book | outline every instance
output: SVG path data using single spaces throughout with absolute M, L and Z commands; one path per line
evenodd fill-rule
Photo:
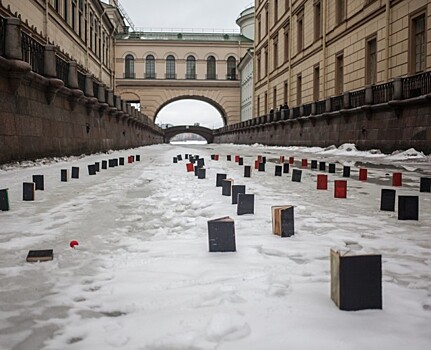
M 28 262 L 47 261 L 53 260 L 53 250 L 51 249 L 47 249 L 49 250 L 30 250 L 28 253 L 26 260 Z
M 227 216 L 207 221 L 208 227 L 209 251 L 212 252 L 236 252 L 235 231 L 234 221 L 231 217 Z
M 271 206 L 272 216 L 272 222 L 273 234 L 278 235 L 282 237 L 289 237 L 294 235 L 294 207 L 291 205 L 284 205 L 280 206 Z

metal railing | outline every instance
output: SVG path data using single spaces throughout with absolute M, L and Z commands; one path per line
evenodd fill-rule
M 59 79 L 63 80 L 65 86 L 69 86 L 69 64 L 63 59 L 57 55 L 56 56 L 56 77 Z
M 310 104 L 307 104 L 303 105 L 303 116 L 307 116 L 311 115 L 312 106 L 311 102 Z
M 6 30 L 6 24 L 7 22 L 5 18 L 0 16 L 0 56 L 4 56 L 5 54 L 5 48 Z
M 349 93 L 349 103 L 351 108 L 356 108 L 365 105 L 365 89 L 361 90 L 355 91 Z
M 300 107 L 298 106 L 299 107 L 295 107 L 292 109 L 293 113 L 293 118 L 299 118 L 301 116 L 300 113 Z
M 30 36 L 22 31 L 21 43 L 21 47 L 23 60 L 31 65 L 33 71 L 39 74 L 44 75 L 44 46 L 35 40 Z
M 340 96 L 331 97 L 331 111 L 338 111 L 342 109 L 343 107 L 343 95 L 338 95 Z
M 326 109 L 326 101 L 324 100 L 320 101 L 316 101 L 315 103 L 316 109 L 316 114 L 321 114 L 325 113 Z
M 422 95 L 431 94 L 431 72 L 426 72 L 420 74 L 404 78 L 402 81 L 402 90 L 404 99 L 417 97 Z
M 376 104 L 384 103 L 388 102 L 392 100 L 393 92 L 393 86 L 392 82 L 388 82 L 390 83 L 386 83 L 372 86 L 373 103 Z
M 78 84 L 80 91 L 81 89 L 84 93 L 85 91 L 86 79 L 86 75 L 82 72 L 81 71 L 77 71 Z

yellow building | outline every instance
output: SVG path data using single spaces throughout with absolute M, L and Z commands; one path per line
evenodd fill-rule
M 350 91 L 361 89 L 368 85 L 389 82 L 394 78 L 417 74 L 431 69 L 431 4 L 428 0 L 255 0 L 256 20 L 255 29 L 254 88 L 254 116 L 266 114 L 269 110 L 287 102 L 290 107 L 306 104 Z

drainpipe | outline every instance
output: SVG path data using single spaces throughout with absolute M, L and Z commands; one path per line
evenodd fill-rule
M 291 66 L 292 46 L 292 35 L 293 37 L 292 28 L 292 0 L 290 0 L 289 3 L 289 44 L 288 42 L 289 48 L 289 56 L 288 58 L 289 62 L 288 67 L 289 65 L 289 72 L 288 91 L 288 96 L 287 101 L 288 99 L 288 105 L 291 106 L 291 93 L 290 93 L 292 81 L 292 71 Z
M 386 34 L 385 47 L 385 59 L 386 63 L 385 74 L 385 82 L 389 82 L 389 64 L 390 36 L 390 0 L 386 0 L 386 16 L 385 14 L 386 20 L 386 31 L 385 36 Z
M 323 65 L 322 69 L 323 79 L 323 99 L 326 99 L 327 97 L 326 81 L 327 77 L 326 73 L 327 69 L 327 57 L 326 34 L 327 12 L 326 0 L 322 0 L 322 9 L 323 19 L 322 17 L 323 22 L 322 25 L 323 29 L 322 38 L 322 45 Z

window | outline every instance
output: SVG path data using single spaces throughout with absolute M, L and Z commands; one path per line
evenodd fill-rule
M 260 96 L 258 96 L 257 101 L 257 114 L 259 117 L 260 113 Z
M 134 59 L 133 55 L 129 54 L 125 56 L 125 73 L 124 78 L 128 79 L 132 79 L 135 78 L 134 67 Z
M 268 74 L 268 50 L 266 47 L 264 50 L 264 76 L 267 76 Z
M 285 0 L 285 12 L 287 12 L 289 8 L 289 1 L 291 0 Z
M 336 0 L 336 23 L 339 24 L 343 22 L 345 20 L 346 16 L 346 0 Z
M 376 84 L 377 78 L 377 41 L 375 37 L 374 38 L 368 39 L 366 43 L 366 68 L 365 66 L 366 72 L 366 84 Z
M 260 51 L 257 55 L 257 68 L 256 66 L 257 72 L 257 80 L 259 81 L 261 78 L 261 54 Z
M 289 59 L 289 31 L 287 26 L 284 31 L 284 59 L 286 63 Z
M 411 19 L 411 28 L 410 53 L 410 59 L 411 73 L 413 74 L 425 71 L 426 57 L 426 42 L 425 38 L 426 28 L 425 14 L 423 13 Z
M 68 22 L 68 0 L 64 0 L 63 3 L 63 16 L 65 21 Z
M 83 0 L 79 0 L 78 15 L 78 33 L 81 38 L 82 38 L 82 30 L 83 12 Z
M 314 101 L 318 101 L 320 97 L 320 69 L 319 65 L 317 65 L 314 67 L 313 74 L 313 97 Z
M 155 71 L 155 59 L 153 55 L 147 55 L 146 58 L 146 69 L 145 78 L 148 79 L 154 79 L 156 78 Z
M 175 66 L 176 61 L 174 56 L 172 55 L 168 55 L 166 59 L 166 79 L 176 79 L 176 64 Z
M 261 18 L 259 15 L 258 20 L 257 33 L 258 41 L 262 40 L 261 39 Z
M 229 56 L 227 60 L 227 80 L 237 80 L 236 73 L 236 61 L 235 57 L 231 56 Z
M 94 31 L 93 26 L 93 15 L 94 14 L 90 13 L 90 49 L 93 49 L 93 29 Z
M 277 108 L 277 89 L 275 86 L 273 89 L 273 107 L 272 107 L 275 111 Z
M 297 15 L 297 51 L 299 52 L 303 50 L 304 44 L 304 22 L 303 24 L 304 18 L 304 13 L 302 12 Z
M 278 39 L 276 38 L 274 39 L 273 40 L 273 62 L 274 68 L 275 70 L 278 66 Z
M 297 99 L 297 106 L 301 105 L 302 101 L 302 77 L 300 73 L 298 76 L 297 74 L 297 85 L 296 89 Z
M 207 59 L 207 79 L 210 80 L 215 80 L 216 78 L 216 60 L 214 56 L 209 56 Z
M 76 14 L 77 7 L 76 0 L 72 0 L 71 17 L 71 25 L 73 30 L 75 30 Z
M 278 19 L 278 0 L 274 0 L 274 24 L 276 24 Z
M 322 34 L 322 24 L 321 9 L 321 5 L 320 1 L 314 4 L 314 39 L 316 40 L 320 39 L 320 38 Z
M 186 60 L 186 79 L 196 79 L 196 60 L 194 56 L 190 55 L 189 55 Z
M 268 97 L 266 92 L 265 91 L 264 98 L 264 114 L 266 114 L 266 111 L 268 107 Z
M 60 11 L 60 0 L 54 0 L 54 8 L 57 13 L 61 12 Z
M 283 91 L 283 102 L 286 103 L 287 103 L 288 99 L 288 82 L 286 81 L 284 82 Z
M 343 88 L 344 82 L 344 71 L 343 54 L 340 54 L 336 56 L 336 65 L 335 70 L 336 68 L 335 75 L 335 94 L 337 95 L 341 95 L 343 91 L 344 87 Z
M 265 30 L 266 28 L 265 34 L 266 36 L 269 32 L 269 17 L 268 8 L 266 8 L 265 13 Z

